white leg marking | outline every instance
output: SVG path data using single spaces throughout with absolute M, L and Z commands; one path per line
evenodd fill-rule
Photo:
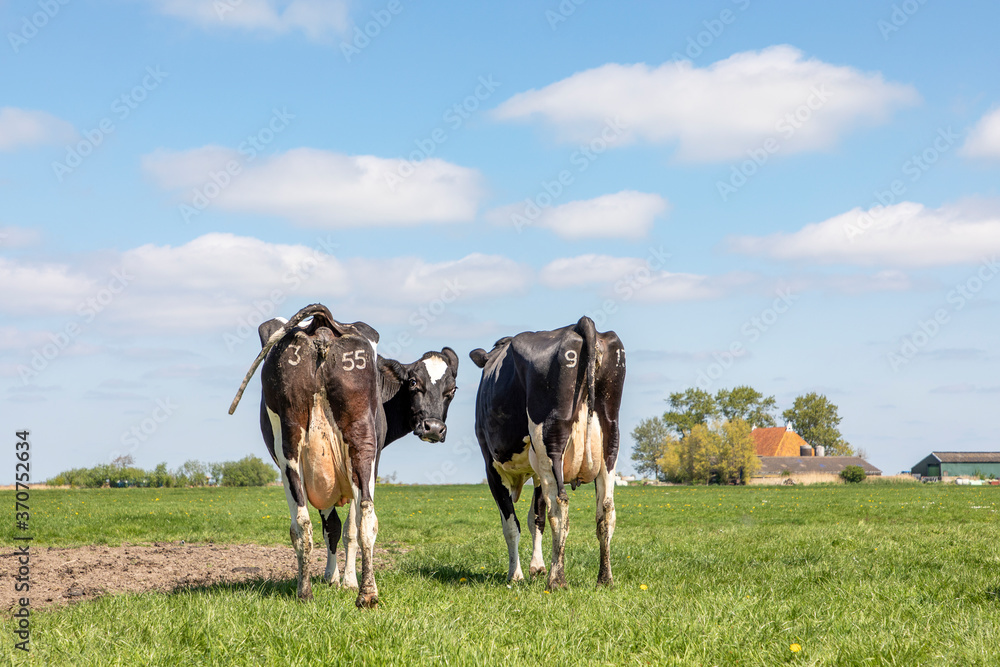
M 359 502 L 358 530 L 361 542 L 362 556 L 362 578 L 359 599 L 363 596 L 377 601 L 378 591 L 374 576 L 374 545 L 378 530 L 378 521 L 374 509 L 373 501 Z M 374 491 L 374 466 L 372 466 L 371 490 Z M 355 498 L 360 498 L 360 489 L 354 489 Z
M 528 520 L 530 533 L 532 537 L 532 555 L 529 567 L 529 574 L 534 575 L 546 571 L 542 548 L 542 542 L 543 534 L 536 523 L 536 517 L 534 503 L 532 493 L 532 499 L 528 514 Z M 536 487 L 541 483 L 536 477 L 533 482 Z
M 615 469 L 608 471 L 602 461 L 601 470 L 595 480 L 596 515 L 597 533 L 600 549 L 600 562 L 598 580 L 598 584 L 612 585 L 613 581 L 610 560 L 610 544 L 616 525 L 616 513 L 614 505 Z
M 307 506 L 299 506 L 293 497 L 288 472 L 295 471 L 301 481 L 301 473 L 297 462 L 288 461 L 284 456 L 280 417 L 266 405 L 265 406 L 272 428 L 275 457 L 278 463 L 291 519 L 290 535 L 298 562 L 298 593 L 300 597 L 311 597 L 311 582 L 309 578 L 309 558 L 312 548 L 312 527 Z M 301 438 L 305 438 L 304 429 Z
M 552 530 L 553 549 L 548 588 L 565 586 L 563 553 L 568 530 L 568 501 L 559 499 L 552 461 L 548 455 L 543 439 L 543 425 L 533 423 L 529 417 L 529 431 L 531 440 L 530 461 L 540 480 L 542 492 L 547 508 L 549 523 Z
M 520 535 L 520 531 L 517 525 L 515 515 L 512 513 L 506 520 L 502 521 L 502 526 L 505 539 L 508 549 L 509 560 L 508 577 L 508 581 L 522 581 L 524 577 L 521 569 L 518 552 L 518 548 Z
M 358 506 L 359 502 L 356 488 L 355 496 L 348 504 L 348 511 L 343 524 L 343 541 L 345 552 L 345 564 L 342 583 L 344 587 L 357 590 L 358 586 L 356 571 L 356 564 L 358 552 L 358 534 L 357 530 L 359 510 Z

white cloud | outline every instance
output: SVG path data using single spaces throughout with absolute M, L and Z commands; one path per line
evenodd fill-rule
M 1000 252 L 1000 210 L 970 202 L 951 204 L 933 210 L 914 202 L 902 202 L 888 207 L 876 207 L 866 211 L 856 208 L 818 223 L 809 224 L 794 233 L 778 233 L 762 237 L 731 237 L 725 242 L 729 250 L 739 253 L 789 261 L 920 267 L 975 263 Z
M 348 2 L 343 0 L 202 0 L 149 0 L 155 9 L 162 14 L 190 22 L 202 28 L 231 28 L 258 31 L 271 34 L 284 34 L 294 30 L 301 31 L 312 40 L 319 40 L 333 33 L 344 33 L 348 28 Z
M 884 81 L 881 75 L 807 58 L 798 49 L 785 45 L 739 53 L 701 69 L 688 61 L 668 62 L 654 68 L 645 64 L 623 65 L 614 63 L 581 72 L 543 88 L 520 93 L 500 105 L 493 113 L 502 121 L 542 117 L 567 141 L 586 141 L 596 137 L 609 118 L 619 118 L 627 127 L 628 139 L 677 145 L 677 159 L 689 162 L 725 161 L 745 156 L 745 150 L 759 148 L 769 137 L 777 140 L 784 154 L 827 149 L 857 125 L 884 123 L 896 108 L 917 102 L 920 98 L 913 87 Z
M 404 160 L 365 155 L 351 156 L 316 149 L 302 148 L 251 161 L 237 151 L 216 146 L 205 147 L 179 152 L 160 150 L 143 157 L 143 168 L 161 188 L 179 191 L 184 202 L 194 202 L 194 190 L 204 192 L 207 185 L 216 192 L 210 173 L 218 173 L 228 160 L 240 163 L 241 169 L 211 200 L 210 206 L 226 210 L 286 217 L 303 225 L 332 229 L 363 226 L 409 225 L 469 221 L 475 218 L 484 190 L 480 172 L 435 158 L 426 160 L 410 173 Z M 405 178 L 398 177 L 401 172 L 411 174 Z
M 13 107 L 1 107 L 0 112 L 0 152 L 9 152 L 22 147 L 49 144 L 57 144 L 73 141 L 78 135 L 71 124 L 53 115 L 43 111 L 21 109 Z
M 713 299 L 724 295 L 727 286 L 735 281 L 730 277 L 712 277 L 701 275 L 653 270 L 646 259 L 590 254 L 575 257 L 555 259 L 540 270 L 539 278 L 541 283 L 554 289 L 597 286 L 608 296 L 647 302 L 662 302 Z
M 41 236 L 38 230 L 27 228 L 12 226 L 0 226 L 0 249 L 27 247 L 35 244 L 40 240 Z
M 961 151 L 964 156 L 980 158 L 1000 158 L 1000 108 L 996 108 L 982 117 L 969 133 Z
M 543 208 L 532 224 L 549 229 L 564 239 L 603 238 L 621 238 L 635 240 L 646 236 L 653 225 L 654 220 L 669 209 L 668 202 L 660 195 L 627 190 L 586 200 L 573 201 L 559 206 Z M 509 224 L 512 215 L 524 216 L 524 203 L 517 203 L 490 211 L 488 216 L 498 224 Z
M 258 313 L 288 315 L 318 296 L 337 316 L 352 320 L 371 316 L 374 304 L 386 308 L 386 314 L 403 322 L 413 309 L 439 299 L 446 303 L 474 298 L 486 298 L 523 291 L 532 279 L 532 271 L 507 258 L 480 254 L 434 263 L 410 257 L 340 259 L 334 256 L 335 249 L 326 238 L 315 247 L 268 243 L 258 239 L 213 232 L 178 246 L 148 244 L 119 253 L 82 254 L 66 265 L 0 260 L 0 279 L 6 288 L 0 292 L 0 312 L 39 315 L 39 304 L 45 304 L 44 317 L 62 317 L 85 328 L 122 328 L 131 335 L 235 330 L 241 321 L 258 318 Z M 99 305 L 96 316 L 84 316 L 95 299 Z M 9 335 L 0 330 L 0 348 L 9 343 Z M 383 325 L 382 319 L 370 322 L 375 326 Z

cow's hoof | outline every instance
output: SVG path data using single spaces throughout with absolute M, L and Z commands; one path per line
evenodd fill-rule
M 606 576 L 599 576 L 597 583 L 597 587 L 613 588 L 614 586 L 613 578 L 610 574 Z
M 532 579 L 537 576 L 541 576 L 547 574 L 547 568 L 544 566 L 533 566 L 529 568 L 529 574 Z
M 519 570 L 507 579 L 509 583 L 511 583 L 524 581 L 524 577 L 522 572 Z
M 342 588 L 355 591 L 359 591 L 359 586 L 356 580 L 352 580 L 345 578 L 341 584 Z
M 564 575 L 560 574 L 556 576 L 550 576 L 546 590 L 552 591 L 553 590 L 564 589 L 568 588 Z
M 379 600 L 377 593 L 364 593 L 359 595 L 356 601 L 356 606 L 360 609 L 372 609 L 377 608 Z
M 307 590 L 298 592 L 298 599 L 304 602 L 313 600 L 314 597 L 311 589 Z

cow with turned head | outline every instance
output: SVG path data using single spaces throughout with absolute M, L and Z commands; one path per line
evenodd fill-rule
M 625 375 L 625 349 L 615 332 L 598 333 L 591 318 L 583 317 L 576 324 L 552 331 L 526 332 L 499 340 L 490 352 L 474 349 L 469 356 L 483 371 L 476 402 L 476 433 L 485 460 L 488 483 L 498 507 L 509 554 L 508 581 L 523 580 L 518 550 L 520 527 L 514 508 L 526 479 L 533 478 L 534 490 L 527 517 L 534 545 L 528 573 L 533 575 L 546 573 L 541 541 L 547 519 L 552 529 L 552 555 L 547 588 L 565 587 L 564 549 L 568 528 L 568 498 L 565 487 L 595 482 L 597 535 L 600 546 L 599 585 L 611 585 L 610 543 L 615 526 L 614 479 L 619 445 L 619 411 Z
M 378 333 L 366 323 L 338 323 L 326 307 L 316 303 L 300 310 L 291 320 L 273 319 L 259 326 L 262 350 L 248 372 L 230 409 L 232 415 L 255 369 L 262 362 L 260 424 L 265 444 L 279 469 L 291 516 L 290 536 L 298 561 L 298 596 L 303 599 L 313 598 L 308 568 L 313 539 L 307 501 L 320 511 L 328 558 L 324 578 L 329 584 L 358 590 L 357 607 L 377 607 L 378 593 L 374 577 L 373 551 L 378 525 L 372 499 L 381 449 L 410 432 L 429 443 L 445 441 L 447 411 L 456 389 L 458 356 L 449 348 L 427 353 L 410 365 L 377 356 Z M 336 547 L 342 524 L 336 508 L 349 505 L 342 530 L 346 559 L 342 580 L 336 558 Z M 361 585 L 359 590 L 356 569 L 359 535 L 362 561 Z

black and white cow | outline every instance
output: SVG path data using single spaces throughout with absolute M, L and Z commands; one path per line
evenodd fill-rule
M 379 599 L 373 572 L 373 549 L 378 527 L 372 499 L 381 448 L 410 432 L 431 443 L 445 441 L 447 410 L 456 390 L 457 356 L 450 348 L 424 354 L 419 361 L 407 365 L 377 356 L 378 333 L 365 323 L 344 324 L 334 320 L 327 307 L 315 303 L 299 311 L 290 321 L 275 318 L 258 327 L 263 349 L 248 372 L 230 410 L 232 414 L 257 366 L 263 361 L 260 424 L 265 443 L 280 471 L 291 516 L 290 536 L 298 559 L 298 597 L 312 599 L 308 566 L 312 545 L 312 530 L 306 500 L 320 511 L 328 558 L 324 580 L 339 587 L 342 580 L 336 559 L 336 544 L 342 523 L 336 508 L 350 503 L 342 530 L 346 559 L 342 585 L 358 590 L 357 607 L 375 607 Z M 359 590 L 355 566 L 360 532 L 362 579 Z
M 527 514 L 534 545 L 528 573 L 532 576 L 546 572 L 541 546 L 546 514 L 553 532 L 553 548 L 547 588 L 565 587 L 564 549 L 568 528 L 568 497 L 563 486 L 595 482 L 597 534 L 600 545 L 599 585 L 611 585 L 610 542 L 615 527 L 614 478 L 619 446 L 619 411 L 625 375 L 625 350 L 615 332 L 598 333 L 592 320 L 584 316 L 576 324 L 552 331 L 528 332 L 499 340 L 489 352 L 476 348 L 469 356 L 483 371 L 476 402 L 476 432 L 486 464 L 487 480 L 497 504 L 509 554 L 509 581 L 523 580 L 518 551 L 520 527 L 514 508 L 526 479 L 533 478 L 534 494 Z

